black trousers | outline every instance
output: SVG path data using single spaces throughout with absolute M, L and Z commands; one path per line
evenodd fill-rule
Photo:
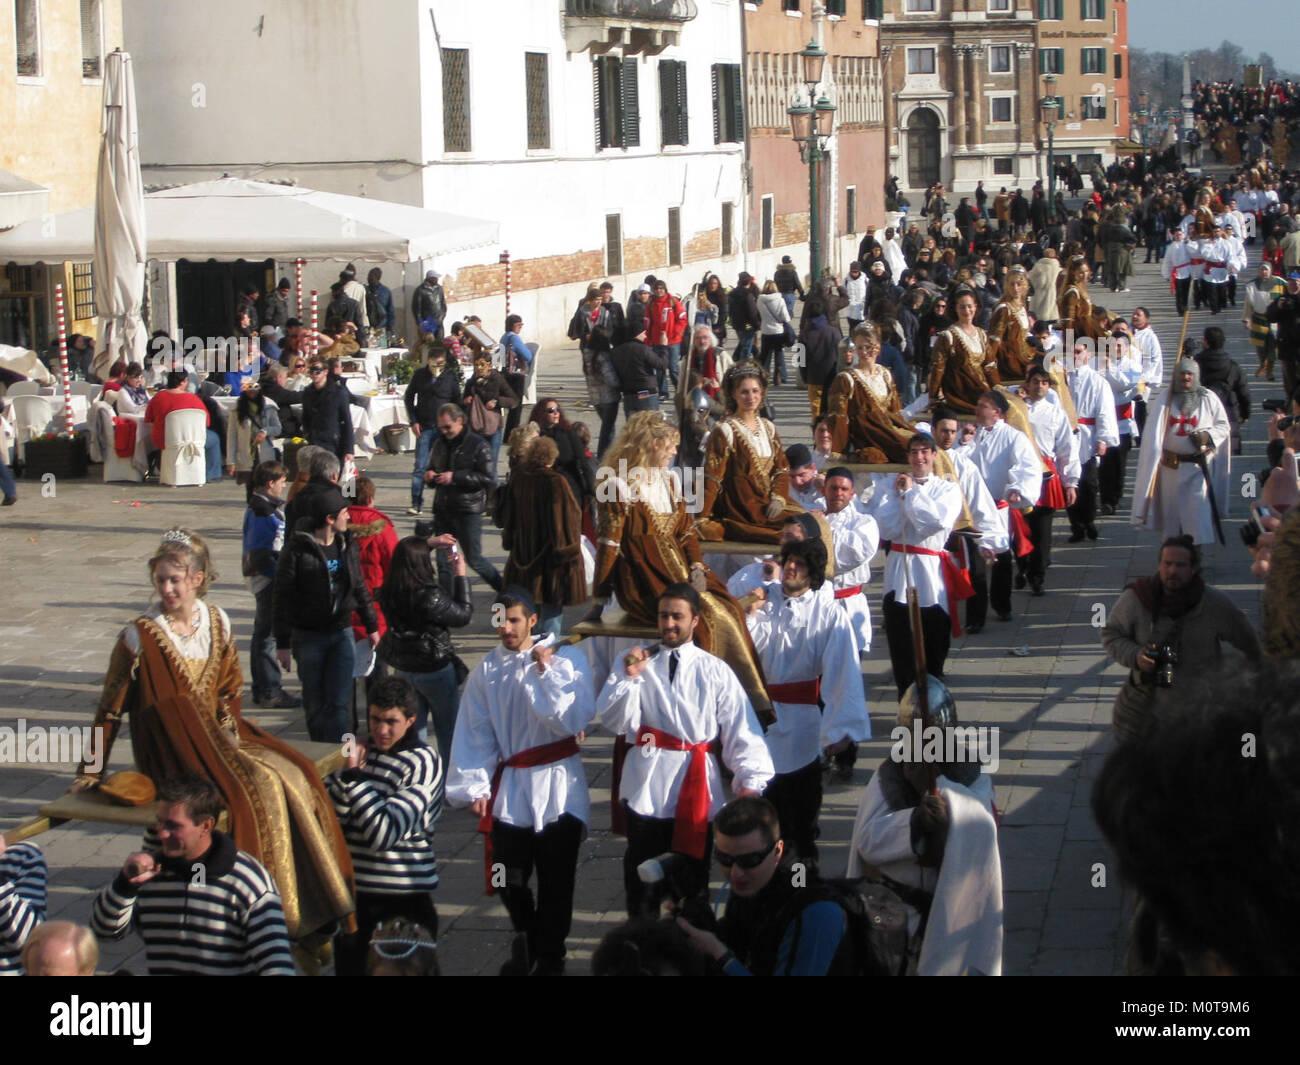
M 900 699 L 916 678 L 915 658 L 909 614 L 906 604 L 897 602 L 891 591 L 885 597 L 883 603 L 883 621 L 896 686 Z M 943 608 L 937 604 L 921 608 L 922 636 L 927 672 L 942 679 L 951 640 L 951 619 Z
M 356 897 L 356 918 L 358 927 L 357 932 L 335 936 L 335 971 L 337 976 L 356 976 L 365 975 L 371 937 L 378 926 L 389 918 L 402 917 L 424 926 L 436 942 L 438 931 L 438 917 L 431 892 L 396 895 L 358 893 Z
M 1186 313 L 1191 282 L 1191 278 L 1183 278 L 1181 279 L 1175 279 L 1175 291 L 1176 311 L 1177 315 L 1181 317 Z
M 992 604 L 994 610 L 1000 614 L 1010 614 L 1011 608 L 1012 575 L 1014 554 L 1008 550 L 1001 553 L 978 577 L 972 572 L 971 579 L 975 594 L 968 602 L 967 613 L 968 623 L 983 624 L 987 616 L 988 604 Z
M 987 581 L 987 565 L 983 555 L 979 548 L 977 540 L 969 536 L 954 533 L 944 547 L 958 558 L 965 558 L 969 576 L 973 584 Z M 968 626 L 973 622 L 982 624 L 985 617 L 987 603 L 982 606 L 975 604 L 973 598 L 968 598 L 966 602 L 965 619 Z
M 1143 400 L 1137 399 L 1134 406 L 1135 412 L 1135 420 L 1138 428 L 1139 436 L 1144 431 L 1146 423 L 1148 410 L 1147 403 Z
M 1099 486 L 1098 461 L 1095 456 L 1083 465 L 1077 491 L 1076 503 L 1067 509 L 1072 533 L 1079 534 L 1094 526 L 1097 510 Z
M 1214 284 L 1206 282 L 1203 287 L 1205 291 L 1204 299 L 1212 314 L 1221 312 L 1224 308 L 1226 302 L 1227 290 L 1226 284 Z
M 1052 521 L 1056 512 L 1054 508 L 1036 506 L 1025 516 L 1034 550 L 1029 554 L 1016 559 L 1017 566 L 1031 584 L 1040 583 L 1044 580 L 1046 570 L 1051 564 L 1051 550 Z
M 1101 503 L 1117 507 L 1123 497 L 1127 462 L 1132 444 L 1131 434 L 1122 434 L 1119 447 L 1109 448 L 1098 464 L 1099 495 Z
M 505 866 L 505 886 L 497 889 L 515 930 L 527 936 L 530 958 L 557 961 L 565 957 L 565 942 L 571 926 L 577 859 L 584 828 L 583 822 L 566 813 L 539 832 L 529 828 L 513 826 L 494 819 L 492 833 L 494 860 Z M 537 875 L 536 897 L 528 884 L 535 867 Z
M 777 809 L 786 852 L 809 867 L 809 871 L 816 871 L 818 858 L 817 839 L 819 835 L 818 821 L 823 797 L 822 769 L 820 758 L 793 772 L 775 775 L 764 792 L 764 796 Z
M 624 879 L 629 917 L 658 916 L 658 906 L 662 898 L 651 895 L 637 873 L 637 867 L 643 862 L 672 851 L 674 820 L 645 817 L 635 813 L 624 803 L 628 845 L 624 857 Z M 703 860 L 683 855 L 686 870 L 685 879 L 689 882 L 682 901 L 693 898 L 707 906 L 708 886 L 713 834 L 710 824 Z

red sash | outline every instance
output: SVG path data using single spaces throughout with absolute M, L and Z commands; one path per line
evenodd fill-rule
M 957 566 L 949 552 L 945 550 L 933 550 L 911 545 L 892 544 L 891 550 L 898 550 L 905 554 L 939 557 L 942 576 L 949 601 L 948 608 L 953 636 L 959 637 L 963 634 L 958 615 L 957 603 L 961 600 L 973 597 L 975 593 L 967 571 Z
M 1096 423 L 1096 419 L 1092 418 L 1079 417 L 1076 422 L 1081 425 L 1094 426 Z
M 637 734 L 637 746 L 648 745 L 668 750 L 691 752 L 686 774 L 682 783 L 675 813 L 671 850 L 699 859 L 704 859 L 710 809 L 707 761 L 710 743 L 690 744 L 668 733 L 642 725 Z
M 478 825 L 478 831 L 484 834 L 485 893 L 489 896 L 496 894 L 492 882 L 493 850 L 491 837 L 494 807 L 505 768 L 532 768 L 557 762 L 581 752 L 575 735 L 566 738 L 520 751 L 498 764 L 491 781 L 491 791 L 487 808 Z
M 1064 509 L 1066 505 L 1064 490 L 1057 468 L 1052 458 L 1044 455 L 1043 460 L 1051 472 L 1046 476 L 1040 496 L 1037 502 L 1038 506 L 1055 510 Z
M 790 704 L 818 706 L 820 696 L 820 677 L 800 682 L 778 683 L 767 683 L 766 688 L 769 696 L 773 702 L 782 702 Z
M 1116 407 L 1116 412 L 1117 420 L 1124 420 L 1133 418 L 1133 403 L 1130 401 L 1123 405 Z
M 1030 554 L 1034 549 L 1026 521 L 1023 514 L 1020 510 L 1010 507 L 1008 502 L 1000 499 L 996 504 L 998 509 L 1007 509 L 1009 514 L 1009 524 L 1015 556 L 1019 557 Z
M 113 421 L 114 429 L 114 451 L 118 457 L 128 459 L 133 457 L 136 445 L 137 424 L 134 420 L 114 417 Z
M 863 586 L 859 584 L 834 591 L 834 598 L 838 600 L 846 599 L 861 593 Z

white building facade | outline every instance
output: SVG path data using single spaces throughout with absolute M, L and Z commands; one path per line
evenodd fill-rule
M 455 0 L 349 0 L 232 0 L 218 8 L 160 0 L 125 0 L 125 40 L 136 61 L 145 184 L 178 184 L 227 174 L 384 199 L 500 221 L 500 248 L 464 252 L 432 263 L 383 265 L 398 306 L 400 333 L 413 334 L 405 300 L 427 267 L 445 272 L 451 318 L 477 312 L 492 333 L 504 325 L 506 272 L 497 255 L 508 250 L 511 260 L 511 311 L 523 317 L 528 338 L 558 342 L 587 283 L 609 279 L 619 299 L 651 272 L 683 295 L 710 270 L 731 281 L 742 267 L 744 110 L 738 101 L 743 52 L 740 0 L 502 0 L 484 5 Z M 308 285 L 324 289 L 336 276 L 339 264 L 308 264 Z

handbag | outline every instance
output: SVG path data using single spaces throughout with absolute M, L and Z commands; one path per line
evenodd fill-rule
M 500 411 L 489 409 L 477 394 L 471 394 L 468 410 L 469 420 L 471 430 L 482 437 L 492 438 L 501 427 L 502 419 Z
M 797 343 L 797 334 L 791 322 L 783 322 L 784 347 L 789 348 L 793 346 Z

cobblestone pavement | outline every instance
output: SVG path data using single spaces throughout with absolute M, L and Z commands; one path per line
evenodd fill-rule
M 1127 902 L 1088 808 L 1091 785 L 1110 747 L 1109 710 L 1123 673 L 1101 654 L 1097 616 L 1117 598 L 1127 578 L 1154 571 L 1156 537 L 1131 531 L 1127 501 L 1118 515 L 1100 521 L 1100 540 L 1066 545 L 1064 519 L 1056 521 L 1056 546 L 1045 599 L 1016 592 L 1014 618 L 954 644 L 948 676 L 964 722 L 999 726 L 1001 763 L 996 776 L 1006 913 L 1005 972 L 1016 974 L 1111 974 L 1120 971 Z M 144 564 L 163 529 L 183 523 L 209 538 L 220 574 L 210 598 L 230 612 L 245 658 L 254 605 L 239 576 L 243 490 L 228 481 L 199 488 L 105 485 L 91 479 L 58 484 L 48 498 L 31 482 L 20 483 L 20 504 L 0 513 L 0 544 L 5 592 L 0 624 L 0 724 L 89 724 L 115 634 L 146 604 L 149 588 Z M 447 974 L 494 973 L 507 955 L 510 929 L 499 901 L 482 897 L 481 849 L 471 814 L 448 810 L 438 827 L 442 964 Z M 569 972 L 586 973 L 592 948 L 622 914 L 621 840 L 608 832 L 609 737 L 596 734 L 583 747 L 596 815 L 581 850 Z M 86 922 L 93 893 L 109 880 L 136 843 L 135 834 L 108 826 L 69 824 L 38 837 L 50 864 L 50 916 Z M 851 785 L 828 784 L 822 819 L 825 870 L 840 874 L 859 796 L 887 748 L 894 711 L 886 650 L 879 620 L 879 565 L 870 592 L 879 637 L 864 671 L 875 741 L 863 746 Z M 0 830 L 29 818 L 67 787 L 75 767 L 18 765 L 0 768 Z M 1132 293 L 1110 294 L 1097 285 L 1093 300 L 1125 314 L 1141 303 L 1150 308 L 1169 363 L 1180 325 L 1157 267 L 1138 265 Z M 1207 579 L 1232 594 L 1251 617 L 1258 617 L 1258 593 L 1235 531 L 1246 505 L 1238 505 L 1226 530 L 1229 546 L 1208 551 Z M 583 419 L 585 397 L 576 350 L 542 351 L 541 392 L 558 395 L 571 417 Z M 380 456 L 370 463 L 380 505 L 406 535 L 410 456 Z M 786 385 L 771 394 L 784 442 L 809 441 L 803 391 Z M 471 667 L 491 646 L 487 588 L 474 580 L 475 622 L 456 639 Z M 1218 317 L 1229 336 L 1229 350 L 1249 373 L 1255 402 L 1282 389 L 1254 379 L 1254 362 L 1235 308 Z M 250 718 L 289 739 L 306 739 L 301 712 L 245 709 Z M 1247 455 L 1233 463 L 1243 473 L 1261 466 L 1263 419 L 1257 415 L 1246 425 Z M 105 950 L 105 964 L 144 970 L 139 941 L 133 938 Z M 497 530 L 486 529 L 484 550 L 500 564 L 502 554 Z M 129 768 L 130 747 L 124 736 L 115 749 L 111 767 Z M 1199 336 L 1210 315 L 1193 311 L 1190 335 Z

